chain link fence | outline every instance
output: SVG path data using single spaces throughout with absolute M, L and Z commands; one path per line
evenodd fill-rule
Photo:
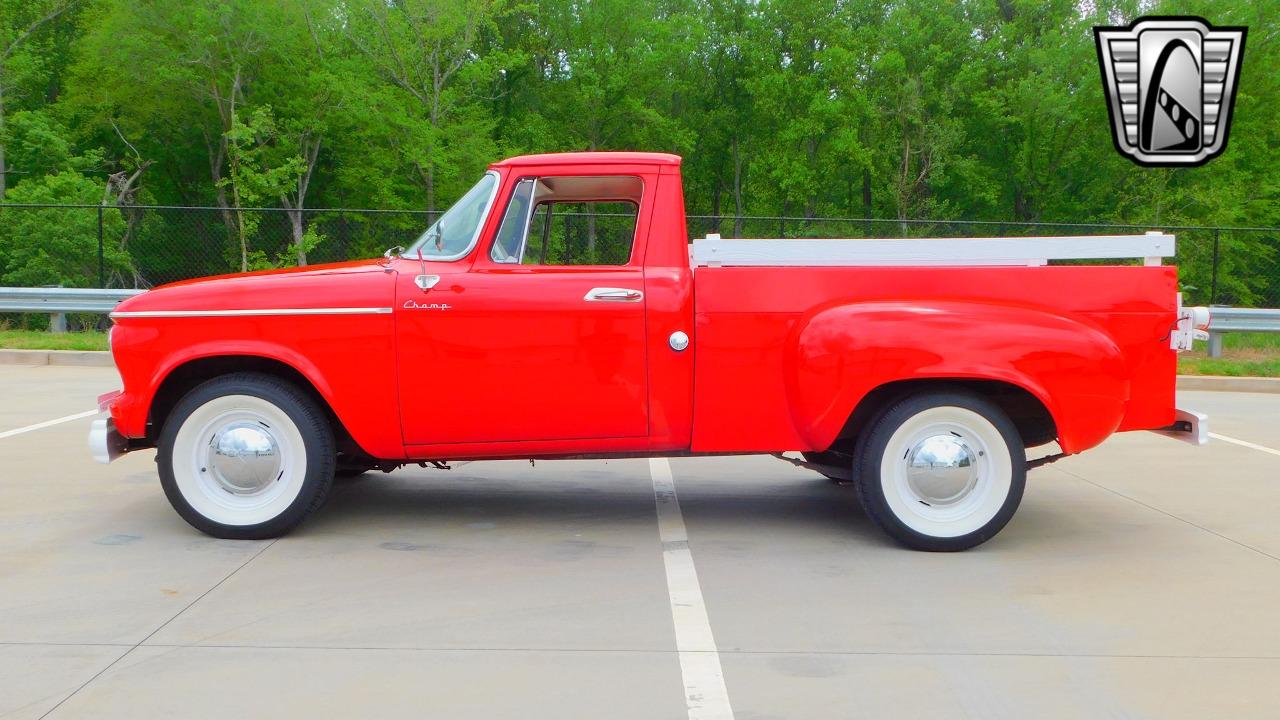
M 1245 307 L 1280 307 L 1280 228 L 1074 223 L 1040 223 L 985 221 L 888 220 L 877 219 L 774 217 L 688 216 L 689 235 L 700 238 L 708 233 L 720 233 L 726 237 L 763 238 L 825 238 L 1026 237 L 1133 234 L 1159 230 L 1177 236 L 1176 257 L 1166 261 L 1177 266 L 1186 304 L 1215 304 Z
M 141 206 L 128 208 L 63 205 L 10 205 L 0 205 L 0 286 L 63 285 L 69 287 L 147 287 L 184 279 L 258 269 L 376 257 L 392 246 L 410 246 L 440 214 L 421 211 L 339 209 L 243 209 L 239 211 L 200 207 Z M 1280 228 L 1084 224 L 775 217 L 718 217 L 689 215 L 688 228 L 691 239 L 715 232 L 727 237 L 820 238 L 971 237 L 1130 234 L 1158 230 L 1177 235 L 1177 263 L 1188 303 L 1280 308 Z M 564 242 L 577 242 L 574 228 L 565 219 Z

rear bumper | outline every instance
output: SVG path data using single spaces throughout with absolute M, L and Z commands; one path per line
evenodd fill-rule
M 89 446 L 94 459 L 101 463 L 109 463 L 124 454 L 128 451 L 128 440 L 117 431 L 114 420 L 108 416 L 100 416 L 92 422 L 88 440 Z
M 1207 445 L 1209 438 L 1209 419 L 1207 415 L 1194 410 L 1178 408 L 1176 412 L 1175 422 L 1170 426 L 1154 431 L 1160 434 L 1199 446 Z

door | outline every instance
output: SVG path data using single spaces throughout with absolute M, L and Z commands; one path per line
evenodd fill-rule
M 534 178 L 516 184 L 493 243 L 480 249 L 480 256 L 468 272 L 441 273 L 435 285 L 424 292 L 415 282 L 415 263 L 402 262 L 396 304 L 402 424 L 407 445 L 644 437 L 649 433 L 643 268 L 631 258 L 638 200 L 619 214 L 616 202 L 605 208 L 562 199 L 549 199 L 553 193 Z

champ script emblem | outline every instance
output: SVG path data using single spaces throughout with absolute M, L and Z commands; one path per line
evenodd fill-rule
M 407 299 L 402 307 L 406 309 L 439 310 L 449 310 L 453 307 L 446 303 L 419 303 L 412 299 Z
M 1116 150 L 1142 166 L 1199 166 L 1225 151 L 1246 34 L 1246 27 L 1213 27 L 1198 17 L 1153 17 L 1140 19 L 1127 27 L 1094 27 L 1094 33 Z

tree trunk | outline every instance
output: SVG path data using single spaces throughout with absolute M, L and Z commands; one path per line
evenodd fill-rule
M 1015 189 L 1014 198 L 1014 216 L 1017 220 L 1024 221 L 1028 221 L 1032 218 L 1030 209 L 1031 200 L 1020 187 Z
M 303 172 L 296 181 L 293 200 L 286 194 L 282 194 L 280 199 L 287 212 L 291 227 L 292 241 L 295 248 L 297 263 L 299 267 L 308 265 L 304 241 L 305 233 L 304 213 L 309 182 L 315 167 L 323 138 L 316 137 L 313 142 L 305 133 L 300 145 L 305 163 Z
M 734 237 L 740 238 L 743 234 L 743 217 L 744 213 L 742 192 L 744 169 L 744 163 L 739 145 L 739 140 L 735 137 L 733 143 L 734 178 L 733 183 L 733 197 L 735 210 L 734 229 Z
M 4 140 L 5 116 L 3 86 L 3 78 L 0 74 L 0 202 L 2 202 L 7 189 L 7 171 Z
M 427 212 L 435 212 L 434 166 L 434 162 L 429 159 L 426 170 L 426 180 Z
M 811 137 L 806 144 L 806 156 L 810 170 L 817 172 L 817 161 L 818 143 L 816 139 Z M 816 215 L 819 198 L 816 190 L 809 195 L 806 200 L 805 211 L 805 220 L 812 220 Z
M 303 214 L 301 209 L 295 208 L 287 211 L 291 227 L 292 238 L 296 253 L 297 264 L 299 267 L 308 265 L 306 254 L 306 250 L 304 244 L 304 238 L 305 232 L 303 220 Z
M 864 233 L 866 237 L 874 237 L 874 223 L 869 221 L 873 216 L 872 178 L 870 169 L 864 167 L 862 174 L 862 216 L 868 220 L 865 224 L 865 231 Z
M 591 264 L 597 264 L 595 257 L 597 228 L 596 230 L 596 216 L 594 211 L 590 211 L 587 216 L 587 236 L 586 255 Z
M 220 134 L 216 151 L 206 131 L 205 139 L 210 171 L 210 176 L 215 188 L 215 200 L 222 218 L 228 244 L 232 243 L 236 236 L 236 219 L 229 206 L 227 196 L 226 187 L 222 180 L 223 176 L 222 169 L 226 153 L 226 143 L 225 134 Z
M 907 218 L 910 188 L 908 184 L 910 171 L 910 138 L 906 136 L 904 131 L 903 146 L 903 156 L 897 180 L 896 214 L 899 221 Z M 908 225 L 904 222 L 899 224 L 901 237 L 908 237 Z
M 711 209 L 712 219 L 705 231 L 705 234 L 713 233 L 720 234 L 721 217 L 721 201 L 723 189 L 719 174 L 717 176 L 712 197 L 712 204 Z

